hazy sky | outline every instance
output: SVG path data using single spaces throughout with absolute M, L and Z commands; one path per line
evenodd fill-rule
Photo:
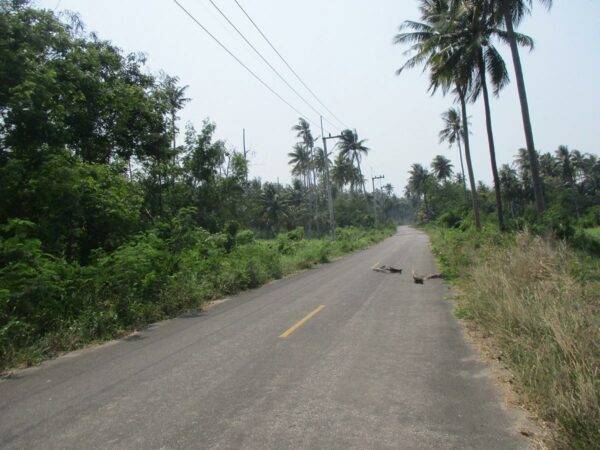
M 442 125 L 440 114 L 452 105 L 453 98 L 427 94 L 427 76 L 417 68 L 397 76 L 393 72 L 405 62 L 404 48 L 391 44 L 399 24 L 408 19 L 418 20 L 417 0 L 306 0 L 302 2 L 283 0 L 238 0 L 267 36 L 320 99 L 349 127 L 356 128 L 360 138 L 366 138 L 371 151 L 363 165 L 366 178 L 382 174 L 401 194 L 411 164 L 417 162 L 428 165 L 436 154 L 445 154 L 459 168 L 457 150 L 438 143 L 438 133 Z M 290 178 L 287 154 L 296 140 L 291 128 L 297 121 L 298 115 L 255 80 L 179 9 L 173 0 L 37 0 L 40 7 L 78 12 L 89 29 L 128 52 L 142 52 L 148 55 L 148 69 L 153 72 L 161 70 L 180 78 L 192 100 L 181 114 L 181 128 L 189 120 L 199 128 L 203 119 L 208 117 L 217 123 L 217 136 L 240 150 L 242 146 L 242 128 L 246 129 L 248 146 L 254 151 L 251 157 L 251 175 L 270 181 L 288 182 Z M 522 56 L 537 148 L 543 151 L 554 151 L 561 143 L 588 153 L 600 153 L 600 0 L 557 0 L 549 13 L 536 3 L 533 16 L 523 23 L 519 30 L 535 38 L 536 48 L 532 53 L 522 52 Z M 283 83 L 240 38 L 207 0 L 179 0 L 183 5 L 245 63 L 308 118 L 318 123 L 318 116 Z M 499 164 L 511 162 L 519 147 L 525 146 L 516 87 L 513 81 L 491 105 Z M 257 33 L 232 0 L 213 0 L 281 73 L 319 110 L 326 112 L 302 87 Z M 482 102 L 470 106 L 473 155 L 476 177 L 490 184 L 491 179 Z M 513 72 L 508 49 L 502 48 L 512 80 Z M 340 131 L 326 124 L 326 134 Z M 314 136 L 322 134 L 315 127 Z

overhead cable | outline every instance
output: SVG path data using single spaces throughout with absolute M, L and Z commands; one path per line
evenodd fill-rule
M 281 74 L 256 48 L 227 16 L 217 5 L 213 0 L 208 0 L 212 5 L 229 24 L 263 61 L 301 100 L 319 116 L 323 116 L 323 114 L 318 110 L 297 91 Z M 324 116 L 324 120 L 337 129 L 337 125 L 333 123 Z
M 197 18 L 190 13 L 178 0 L 173 0 L 182 11 L 183 11 L 205 32 L 224 50 L 266 88 L 289 107 L 302 117 L 315 126 L 320 126 L 310 119 L 296 108 L 272 88 L 245 64 L 223 44 L 206 28 L 199 22 Z
M 350 128 L 333 113 L 319 98 L 309 87 L 275 47 L 272 43 L 263 32 L 237 0 L 233 0 L 260 34 L 288 68 L 300 82 L 312 95 L 321 105 L 324 109 L 328 111 L 331 116 L 337 120 L 344 128 L 348 129 Z

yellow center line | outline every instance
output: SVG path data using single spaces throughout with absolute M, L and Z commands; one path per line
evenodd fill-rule
M 325 305 L 321 305 L 305 317 L 291 327 L 282 334 L 281 333 L 280 338 L 285 338 L 289 337 L 289 336 L 306 322 L 314 316 L 324 308 L 325 308 Z

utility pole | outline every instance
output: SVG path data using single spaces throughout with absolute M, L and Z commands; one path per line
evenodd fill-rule
M 374 176 L 372 177 L 373 197 L 373 203 L 374 213 L 375 225 L 379 224 L 378 223 L 378 220 L 376 202 L 376 194 L 374 181 L 378 179 L 382 179 L 386 177 L 384 175 L 380 175 L 378 176 Z
M 335 222 L 333 206 L 332 190 L 330 181 L 329 162 L 327 148 L 327 139 L 338 139 L 342 137 L 341 135 L 335 136 L 330 135 L 327 137 L 325 136 L 323 126 L 323 119 L 321 115 L 321 134 L 323 142 L 324 159 L 325 167 L 325 177 L 327 193 L 330 224 L 331 235 L 332 241 L 336 240 Z
M 246 183 L 248 180 L 248 174 L 249 170 L 247 156 L 246 143 L 246 139 L 245 128 L 243 128 L 243 152 L 244 160 L 246 164 Z

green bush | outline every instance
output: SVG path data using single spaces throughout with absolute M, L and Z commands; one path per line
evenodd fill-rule
M 253 231 L 251 230 L 242 230 L 237 233 L 236 238 L 236 243 L 238 246 L 247 244 L 251 243 L 255 241 L 255 235 Z
M 600 258 L 600 240 L 591 233 L 585 230 L 581 229 L 577 229 L 574 233 L 569 242 L 571 243 L 574 248 L 578 249 L 595 256 Z
M 581 223 L 580 223 L 583 228 L 591 228 L 595 227 L 600 226 L 600 206 L 593 206 L 587 210 L 585 216 L 581 219 Z
M 437 223 L 447 228 L 457 228 L 461 225 L 462 217 L 455 212 L 447 212 L 443 214 L 438 218 Z
M 304 237 L 304 229 L 301 225 L 293 230 L 292 230 L 287 233 L 286 234 L 286 238 L 292 241 L 300 241 L 305 238 Z
M 36 228 L 33 223 L 21 220 L 12 220 L 6 225 L 1 227 L 0 246 L 0 318 L 0 355 L 3 359 L 8 347 L 18 347 L 29 344 L 32 339 L 59 325 L 64 320 L 73 315 L 73 307 L 67 295 L 70 277 L 72 273 L 68 264 L 63 260 L 44 253 L 41 248 L 41 242 L 37 239 L 28 236 Z

